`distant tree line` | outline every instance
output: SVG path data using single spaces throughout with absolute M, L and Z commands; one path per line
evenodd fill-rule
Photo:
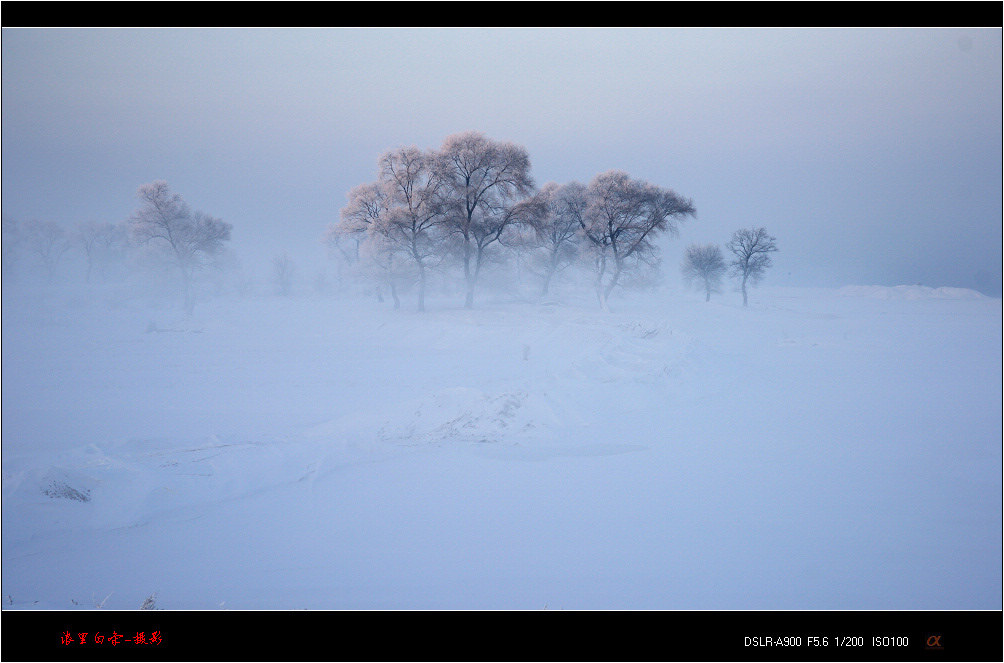
M 23 223 L 8 219 L 3 220 L 3 262 L 5 279 L 17 279 L 19 265 L 25 257 L 35 259 L 30 268 L 39 268 L 46 283 L 53 283 L 63 257 L 76 248 L 81 253 L 85 267 L 84 281 L 89 284 L 96 274 L 103 280 L 136 269 L 141 263 L 174 273 L 183 293 L 183 309 L 191 314 L 196 304 L 195 281 L 198 273 L 223 252 L 225 244 L 231 237 L 231 224 L 192 208 L 162 180 L 139 186 L 137 193 L 140 205 L 128 219 L 120 222 L 86 221 L 69 228 L 53 221 L 32 219 Z
M 657 235 L 678 233 L 678 223 L 696 213 L 692 202 L 671 190 L 636 179 L 616 169 L 598 175 L 587 185 L 576 182 L 535 186 L 526 149 L 513 143 L 493 140 L 476 130 L 449 135 L 437 151 L 406 146 L 388 151 L 378 158 L 376 180 L 353 188 L 337 222 L 331 225 L 323 239 L 344 264 L 372 275 L 400 306 L 399 289 L 404 282 L 417 284 L 417 308 L 424 311 L 429 271 L 454 268 L 462 282 L 465 308 L 473 307 L 485 266 L 509 259 L 518 263 L 539 278 L 539 293 L 546 296 L 556 274 L 573 264 L 586 268 L 599 305 L 606 310 L 611 293 L 636 273 L 658 265 Z
M 10 282 L 16 281 L 26 269 L 46 283 L 53 283 L 57 278 L 66 256 L 75 250 L 79 252 L 83 260 L 84 270 L 84 281 L 90 283 L 97 273 L 103 280 L 118 266 L 124 262 L 128 245 L 126 223 L 87 221 L 71 227 L 46 219 L 31 219 L 26 221 L 4 218 L 2 223 L 3 277 Z
M 570 274 L 594 292 L 598 305 L 606 311 L 611 294 L 619 287 L 653 281 L 660 261 L 658 236 L 677 236 L 680 222 L 697 215 L 693 203 L 672 190 L 634 178 L 617 169 L 598 174 L 587 184 L 549 182 L 537 188 L 526 149 L 511 142 L 493 140 L 477 130 L 448 135 L 438 150 L 399 146 L 379 156 L 375 180 L 350 189 L 338 222 L 331 224 L 322 238 L 342 273 L 372 284 L 379 299 L 387 292 L 399 309 L 403 291 L 415 290 L 418 310 L 425 311 L 431 276 L 460 288 L 466 309 L 473 307 L 487 272 L 498 282 L 502 270 L 516 271 L 521 285 L 527 274 L 538 297 L 548 297 L 559 274 Z M 138 187 L 139 206 L 122 222 L 87 221 L 70 228 L 48 220 L 3 221 L 3 277 L 13 283 L 27 258 L 33 273 L 52 283 L 65 255 L 77 250 L 85 281 L 104 280 L 137 271 L 155 272 L 155 281 L 176 284 L 185 311 L 190 314 L 196 305 L 196 281 L 207 268 L 223 265 L 233 225 L 193 208 L 162 179 Z M 694 245 L 687 248 L 681 270 L 686 281 L 704 290 L 708 301 L 728 271 L 748 304 L 747 286 L 755 286 L 770 266 L 776 240 L 762 228 L 737 230 L 726 245 L 730 261 L 716 244 Z M 297 269 L 287 253 L 281 251 L 272 260 L 272 280 L 278 295 L 290 295 Z M 315 279 L 315 290 L 329 289 L 324 276 Z

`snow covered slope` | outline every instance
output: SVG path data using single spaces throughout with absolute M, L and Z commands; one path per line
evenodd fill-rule
M 190 320 L 173 312 L 55 294 L 46 299 L 3 296 L 2 582 L 3 608 L 139 608 L 150 595 L 167 609 L 422 608 L 619 609 L 1001 609 L 1001 301 L 959 289 L 909 288 L 757 289 L 747 310 L 730 295 L 711 300 L 677 293 L 625 294 L 604 314 L 583 297 L 542 305 L 498 299 L 464 311 L 455 300 L 431 300 L 425 315 L 349 298 L 253 298 L 203 303 Z

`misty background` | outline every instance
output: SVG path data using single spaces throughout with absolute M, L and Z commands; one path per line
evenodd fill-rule
M 2 42 L 3 363 L 0 602 L 8 610 L 521 609 L 1001 610 L 1001 312 L 1001 297 L 1002 201 L 1002 28 L 796 29 L 535 28 L 61 29 L 4 27 Z M 417 159 L 418 192 L 428 183 L 443 193 L 406 210 L 398 190 L 376 187 L 378 157 L 403 145 L 438 151 L 447 138 L 508 168 L 475 216 L 456 214 L 465 173 L 434 171 Z M 681 235 L 659 234 L 664 282 L 650 277 L 646 243 L 620 265 L 607 232 L 564 248 L 586 259 L 549 282 L 545 231 L 570 219 L 586 230 L 622 209 L 676 213 Z M 684 292 L 681 263 L 690 245 L 725 247 L 735 231 L 762 228 L 779 247 L 759 291 Z M 479 282 L 466 281 L 457 221 L 472 221 L 472 236 L 504 218 L 522 223 L 489 247 Z M 403 261 L 399 230 L 423 211 L 446 212 Z M 524 153 L 536 185 L 601 182 L 581 195 L 527 196 Z M 355 217 L 333 250 L 322 241 L 355 190 Z M 429 307 L 424 304 L 423 249 L 430 251 Z M 284 255 L 296 266 L 291 289 L 281 277 Z M 521 149 L 476 150 L 483 137 Z M 239 21 L 260 5 L 230 3 Z M 621 225 L 618 247 L 643 236 Z M 130 219 L 131 247 L 119 233 Z M 399 150 L 395 174 L 412 151 Z
M 1002 31 L 998 29 L 880 29 L 445 29 L 4 29 L 2 33 L 2 207 L 5 220 L 46 219 L 70 226 L 89 221 L 124 221 L 138 208 L 137 187 L 161 178 L 194 207 L 234 225 L 231 248 L 245 272 L 267 280 L 275 255 L 287 251 L 305 279 L 331 268 L 321 236 L 338 217 L 351 187 L 374 180 L 378 155 L 396 146 L 438 147 L 447 135 L 471 129 L 527 148 L 536 184 L 588 180 L 614 168 L 692 198 L 698 217 L 682 224 L 680 238 L 661 237 L 665 277 L 676 282 L 685 246 L 695 241 L 723 244 L 737 227 L 765 226 L 779 241 L 766 285 L 816 286 L 916 284 L 973 288 L 1000 297 L 1002 252 Z

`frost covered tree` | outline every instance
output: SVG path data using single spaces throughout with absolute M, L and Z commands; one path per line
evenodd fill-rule
M 589 244 L 594 275 L 594 286 L 600 306 L 606 310 L 609 296 L 625 274 L 646 265 L 653 266 L 658 265 L 658 251 L 652 240 L 663 231 L 676 236 L 679 221 L 697 213 L 691 201 L 678 195 L 674 191 L 632 178 L 625 172 L 613 170 L 597 175 L 586 188 L 587 204 L 580 219 L 580 227 Z
M 191 315 L 195 305 L 194 280 L 196 272 L 205 264 L 205 260 L 220 253 L 231 236 L 232 225 L 198 211 L 192 211 L 188 204 L 177 194 L 172 192 L 165 181 L 159 180 L 140 186 L 137 192 L 141 204 L 129 220 L 130 235 L 138 245 L 158 246 L 179 270 L 184 288 L 184 310 Z
M 735 231 L 726 246 L 733 255 L 733 259 L 729 263 L 731 275 L 740 280 L 744 306 L 748 306 L 747 284 L 756 285 L 762 278 L 764 273 L 772 264 L 770 253 L 778 250 L 775 244 L 776 238 L 768 234 L 763 226 L 758 228 L 742 229 Z
M 379 185 L 383 187 L 385 212 L 376 218 L 370 230 L 383 235 L 383 250 L 395 253 L 402 259 L 412 265 L 417 273 L 418 287 L 418 310 L 424 312 L 428 265 L 443 257 L 436 231 L 444 218 L 443 181 L 437 168 L 435 155 L 413 147 L 402 147 L 385 153 L 379 160 Z
M 581 221 L 587 201 L 585 186 L 577 182 L 561 185 L 550 181 L 543 186 L 535 196 L 539 202 L 538 214 L 531 219 L 541 257 L 541 277 L 542 281 L 540 297 L 546 296 L 553 278 L 560 270 L 574 263 L 578 255 Z
M 507 225 L 516 221 L 526 210 L 525 206 L 519 208 L 520 199 L 530 194 L 534 188 L 529 157 L 526 149 L 511 142 L 496 141 L 475 130 L 447 136 L 437 155 L 437 168 L 443 182 L 444 222 L 459 238 L 466 286 L 465 307 L 472 308 L 476 286 L 487 247 L 498 240 Z
M 330 248 L 338 250 L 349 263 L 359 260 L 359 247 L 371 225 L 380 218 L 387 206 L 385 189 L 377 182 L 358 185 L 347 193 L 348 203 L 340 212 L 340 221 L 330 226 L 323 240 Z
M 35 255 L 43 267 L 47 281 L 52 282 L 56 269 L 63 256 L 69 251 L 72 245 L 69 235 L 64 227 L 58 223 L 50 220 L 33 219 L 24 224 L 23 231 L 24 242 L 29 252 Z
M 378 220 L 386 209 L 386 194 L 384 188 L 375 182 L 356 186 L 347 193 L 347 205 L 341 209 L 339 221 L 330 225 L 322 238 L 322 242 L 327 246 L 330 255 L 337 259 L 339 281 L 342 276 L 343 266 L 354 268 L 358 267 L 361 257 L 360 247 L 373 223 Z M 380 302 L 384 301 L 378 287 L 376 294 Z
M 483 269 L 489 262 L 503 259 L 495 250 L 494 244 L 508 246 L 521 240 L 522 233 L 517 231 L 529 227 L 541 214 L 541 202 L 537 197 L 519 198 L 514 192 L 498 194 L 492 197 L 474 217 L 469 227 L 470 244 L 472 248 L 472 274 L 474 286 L 478 283 Z
M 351 262 L 353 258 L 366 257 L 368 269 L 375 267 L 380 281 L 390 288 L 397 309 L 400 303 L 397 291 L 397 282 L 413 273 L 418 282 L 418 309 L 424 312 L 428 268 L 442 257 L 437 230 L 444 216 L 443 185 L 435 155 L 412 146 L 388 150 L 378 160 L 377 181 L 355 187 L 349 192 L 347 205 L 342 209 L 340 222 L 329 229 L 327 243 L 341 251 L 342 256 Z M 346 251 L 346 244 L 353 247 Z
M 370 276 L 376 279 L 378 286 L 377 294 L 379 301 L 383 301 L 382 289 L 386 288 L 389 292 L 392 299 L 394 309 L 399 309 L 401 304 L 399 290 L 399 284 L 413 281 L 416 275 L 410 263 L 391 242 L 387 235 L 376 229 L 364 238 L 360 245 L 360 267 Z
M 385 218 L 389 215 L 390 201 L 387 194 L 387 187 L 379 181 L 355 186 L 348 194 L 348 204 L 341 210 L 339 222 L 330 226 L 325 242 L 331 247 L 336 247 L 348 264 L 354 265 L 357 272 L 376 281 L 375 293 L 379 302 L 384 302 L 383 287 L 388 288 L 393 299 L 395 310 L 401 306 L 397 290 L 397 283 L 401 276 L 400 261 L 394 247 L 387 239 Z
M 721 280 L 726 271 L 726 266 L 723 253 L 718 245 L 712 244 L 701 245 L 695 244 L 687 248 L 681 270 L 685 281 L 694 287 L 703 288 L 706 294 L 706 302 L 710 300 L 711 292 L 720 292 L 720 286 Z

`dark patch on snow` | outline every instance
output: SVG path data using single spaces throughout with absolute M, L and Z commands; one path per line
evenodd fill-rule
M 68 499 L 76 501 L 86 502 L 90 501 L 90 490 L 86 489 L 82 491 L 76 489 L 63 482 L 53 480 L 47 488 L 43 489 L 43 493 L 53 499 Z

